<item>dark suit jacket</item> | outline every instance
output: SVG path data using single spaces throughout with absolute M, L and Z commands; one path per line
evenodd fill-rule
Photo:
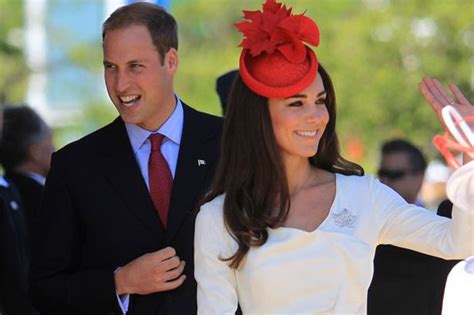
M 389 245 L 379 245 L 376 250 L 373 279 L 368 291 L 368 315 L 376 315 L 380 314 L 389 315 L 396 315 L 400 314 L 409 315 L 433 315 L 440 314 L 441 310 L 442 295 L 440 296 L 438 291 L 433 282 L 433 272 L 438 258 L 407 249 Z
M 43 185 L 31 178 L 22 174 L 15 172 L 10 172 L 6 171 L 5 178 L 12 182 L 13 182 L 18 191 L 23 202 L 24 209 L 24 213 L 26 218 L 28 229 L 29 234 L 32 235 L 32 229 L 35 225 L 33 221 L 40 207 L 43 189 Z
M 21 315 L 32 314 L 31 302 L 28 293 L 28 279 L 29 263 L 26 225 L 20 200 L 18 194 L 13 186 L 6 187 L 0 186 L 0 313 L 7 315 Z
M 170 246 L 176 249 L 177 255 L 186 262 L 185 273 L 187 277 L 183 285 L 174 290 L 143 296 L 132 294 L 128 314 L 196 314 L 196 283 L 193 275 L 194 267 L 193 254 L 195 207 L 211 180 L 218 156 L 222 119 L 198 112 L 184 105 L 184 126 L 171 198 L 167 230 L 164 229 L 154 207 L 134 155 L 122 120 L 118 118 L 109 125 L 53 154 L 52 165 L 46 184 L 41 211 L 38 219 L 39 225 L 33 256 L 32 277 L 33 300 L 39 310 L 47 314 L 119 314 L 120 310 L 116 298 L 114 282 L 114 270 L 140 256 Z M 206 161 L 206 165 L 198 165 L 198 159 Z

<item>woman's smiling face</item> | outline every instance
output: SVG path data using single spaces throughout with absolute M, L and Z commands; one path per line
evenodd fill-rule
M 326 105 L 326 94 L 320 74 L 318 73 L 316 77 L 310 85 L 298 94 L 285 98 L 269 98 L 268 103 L 269 109 L 274 135 L 282 154 L 283 158 L 292 156 L 308 158 L 313 156 L 317 153 L 319 142 L 323 134 L 329 119 L 329 114 Z

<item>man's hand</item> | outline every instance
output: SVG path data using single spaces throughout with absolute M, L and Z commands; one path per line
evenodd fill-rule
M 138 294 L 145 295 L 158 292 L 171 290 L 180 286 L 184 281 L 186 277 L 183 273 L 185 262 L 180 260 L 175 251 L 172 247 L 168 247 L 155 252 L 146 254 L 132 261 L 118 270 L 115 274 L 116 293 L 119 295 L 128 294 Z

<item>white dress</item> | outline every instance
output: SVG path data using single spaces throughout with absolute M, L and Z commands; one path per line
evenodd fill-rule
M 336 195 L 328 216 L 316 230 L 311 232 L 285 227 L 274 229 L 268 228 L 269 239 L 263 246 L 250 249 L 240 269 L 234 271 L 219 257 L 228 257 L 235 253 L 237 245 L 225 228 L 223 217 L 223 194 L 202 206 L 196 221 L 195 242 L 195 277 L 198 284 L 197 297 L 199 314 L 234 314 L 239 302 L 243 314 L 365 314 L 368 288 L 373 274 L 373 261 L 375 249 L 378 244 L 391 244 L 444 258 L 461 259 L 474 254 L 473 234 L 474 230 L 474 209 L 454 207 L 452 220 L 438 216 L 424 209 L 407 203 L 395 192 L 371 176 L 347 176 L 336 174 Z

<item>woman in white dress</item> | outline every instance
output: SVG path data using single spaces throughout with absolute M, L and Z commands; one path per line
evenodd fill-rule
M 319 33 L 315 22 L 302 15 L 291 16 L 291 10 L 272 0 L 267 0 L 262 11 L 244 12 L 247 21 L 236 25 L 245 36 L 240 62 L 240 75 L 234 84 L 226 115 L 221 156 L 214 184 L 197 216 L 195 236 L 195 276 L 198 286 L 198 314 L 234 314 L 239 304 L 244 314 L 366 314 L 367 290 L 371 280 L 375 247 L 379 244 L 390 244 L 449 259 L 462 259 L 474 254 L 472 237 L 474 222 L 473 206 L 455 204 L 452 221 L 404 201 L 397 193 L 370 176 L 364 176 L 361 167 L 340 157 L 335 129 L 336 117 L 334 90 L 330 79 L 312 51 L 303 41 L 316 47 L 319 42 Z M 427 95 L 438 93 L 436 84 L 427 78 L 423 86 Z M 465 115 L 474 115 L 472 108 L 461 112 Z M 436 109 L 442 105 L 433 100 L 431 105 Z M 466 104 L 453 104 L 460 109 Z

